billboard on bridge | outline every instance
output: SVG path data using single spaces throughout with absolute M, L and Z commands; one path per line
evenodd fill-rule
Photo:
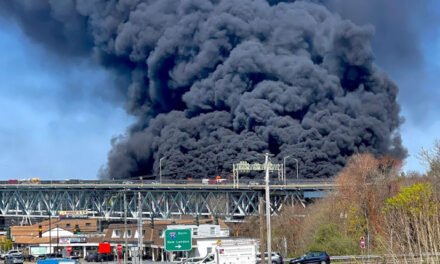
M 62 219 L 66 219 L 83 218 L 88 218 L 88 210 L 72 210 L 68 211 L 58 211 L 59 218 Z

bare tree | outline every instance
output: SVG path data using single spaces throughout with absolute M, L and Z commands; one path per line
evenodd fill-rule
M 428 175 L 438 177 L 440 177 L 440 140 L 436 140 L 433 147 L 429 149 L 422 149 L 418 156 L 422 163 L 426 165 L 428 168 Z

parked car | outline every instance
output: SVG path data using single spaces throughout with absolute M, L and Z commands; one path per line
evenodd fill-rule
M 41 255 L 37 258 L 40 259 L 58 258 L 62 258 L 63 256 L 62 254 L 58 253 L 46 253 L 48 254 Z
M 181 261 L 177 263 L 186 264 L 192 264 L 201 263 L 202 260 L 203 262 L 204 257 L 191 257 L 193 258 L 188 258 L 180 260 Z
M 271 252 L 271 257 L 272 263 L 277 264 L 283 264 L 283 258 L 281 254 L 276 252 Z M 257 264 L 260 264 L 262 260 L 261 258 L 261 254 L 259 252 L 257 255 Z M 268 252 L 264 253 L 265 263 L 268 263 Z
M 114 256 L 110 254 L 102 254 L 95 252 L 91 252 L 86 255 L 85 260 L 88 262 L 97 262 L 112 261 L 114 260 Z
M 16 253 L 20 253 L 21 255 L 21 252 L 17 250 L 10 250 L 7 252 L 3 252 L 5 253 L 0 254 L 0 259 L 3 259 L 4 260 L 6 256 L 6 255 Z
M 309 252 L 302 256 L 303 257 L 292 259 L 290 262 L 290 264 L 302 264 L 313 263 L 326 264 L 330 264 L 330 257 L 326 252 L 322 251 L 316 251 L 312 252 Z
M 4 264 L 20 264 L 24 263 L 24 258 L 22 253 L 20 252 L 16 253 L 7 254 L 5 257 Z
M 4 259 L 3 260 L 6 258 L 6 255 L 11 254 L 22 254 L 20 251 L 16 250 L 8 250 L 10 251 L 0 254 L 0 259 Z
M 86 255 L 85 260 L 88 262 L 98 262 L 99 257 L 99 253 L 95 252 L 90 252 Z
M 22 252 L 18 250 L 9 250 L 6 254 L 6 255 L 13 254 L 21 254 L 22 256 Z

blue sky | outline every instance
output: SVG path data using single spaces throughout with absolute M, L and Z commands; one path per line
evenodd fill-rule
M 111 74 L 88 61 L 65 61 L 48 52 L 24 36 L 16 25 L 3 21 L 0 25 L 0 77 L 2 81 L 0 85 L 0 180 L 39 177 L 43 179 L 96 179 L 98 170 L 106 163 L 107 154 L 111 147 L 111 139 L 123 133 L 134 120 L 123 111 L 123 102 L 117 100 L 118 96 L 111 93 L 113 81 Z M 415 170 L 423 173 L 426 169 L 416 157 L 422 148 L 430 148 L 439 137 L 440 125 L 440 103 L 440 93 L 438 88 L 437 79 L 440 74 L 440 39 L 438 30 L 422 37 L 420 45 L 424 61 L 423 67 L 411 69 L 393 68 L 393 64 L 381 65 L 384 69 L 401 88 L 402 92 L 398 97 L 402 108 L 401 114 L 406 120 L 401 129 L 404 146 L 409 150 L 409 156 L 405 163 L 404 171 Z
M 111 138 L 124 132 L 127 126 L 132 122 L 132 118 L 126 115 L 120 102 L 113 100 L 113 96 L 98 91 L 115 89 L 103 89 L 103 86 L 111 86 L 111 75 L 100 68 L 84 61 L 64 62 L 52 56 L 23 36 L 16 26 L 2 23 L 0 27 L 0 77 L 2 81 L 0 85 L 0 179 L 24 179 L 32 177 L 39 177 L 43 179 L 96 179 L 99 168 L 104 165 L 111 146 Z

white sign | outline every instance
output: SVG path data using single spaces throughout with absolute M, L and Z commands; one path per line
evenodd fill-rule
M 48 252 L 48 247 L 30 247 L 30 254 L 34 256 L 38 256 L 47 254 Z
M 86 237 L 71 237 L 67 238 L 59 238 L 59 242 L 60 244 L 64 244 L 81 243 L 86 243 Z
M 253 163 L 251 164 L 245 161 L 240 161 L 239 163 L 233 164 L 233 166 L 235 171 L 243 172 L 256 171 L 262 171 L 266 170 L 266 166 L 265 164 Z M 269 171 L 282 171 L 282 166 L 284 165 L 280 164 L 268 163 Z
M 58 211 L 59 218 L 63 219 L 64 218 L 87 218 L 88 216 L 88 210 L 72 210 L 68 211 Z

